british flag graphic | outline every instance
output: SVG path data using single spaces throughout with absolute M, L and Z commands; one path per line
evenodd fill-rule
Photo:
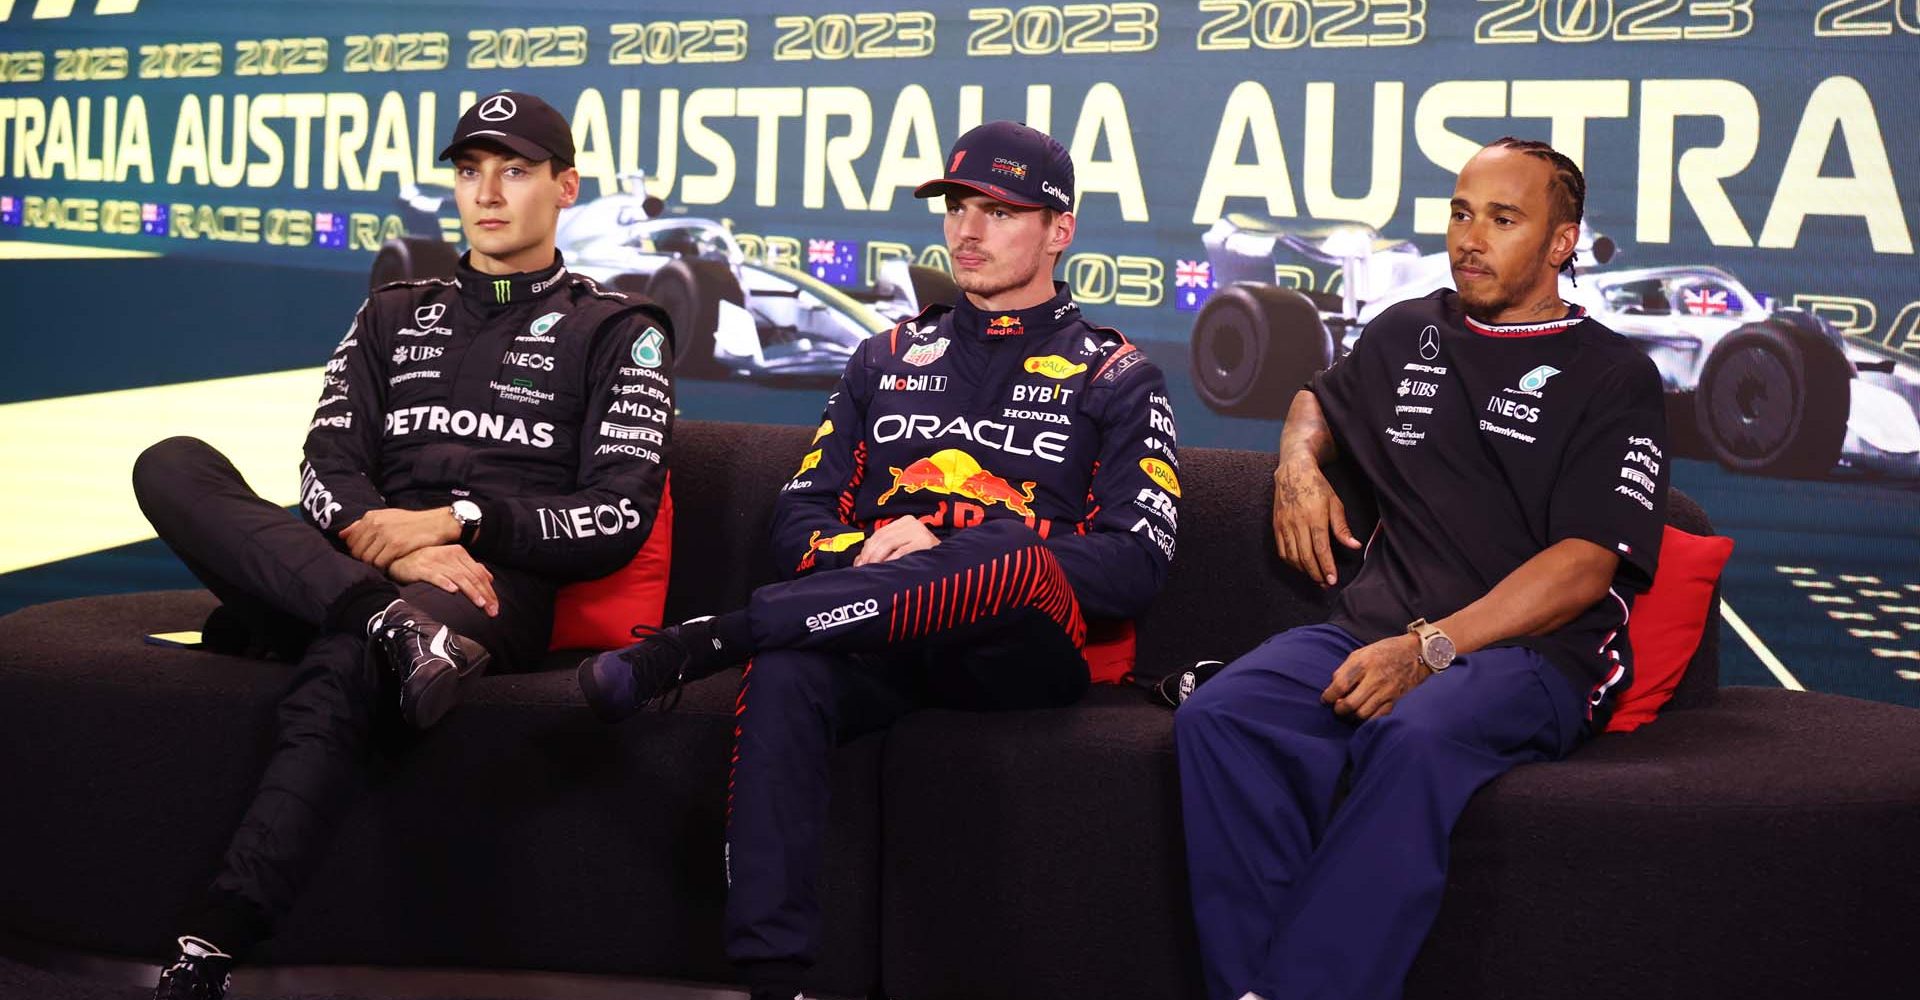
M 1708 287 L 1699 287 L 1682 290 L 1682 307 L 1688 313 L 1701 316 L 1726 315 L 1730 310 L 1729 296 L 1727 290 Z

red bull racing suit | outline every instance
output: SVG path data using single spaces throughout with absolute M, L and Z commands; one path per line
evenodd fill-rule
M 1181 490 L 1173 417 L 1160 370 L 1120 333 L 1088 324 L 1061 285 L 1049 302 L 1023 310 L 987 313 L 969 303 L 935 308 L 868 340 L 855 352 L 812 440 L 776 505 L 771 538 L 778 567 L 792 579 L 758 589 L 747 608 L 757 652 L 742 681 L 738 735 L 728 814 L 728 950 L 753 983 L 794 980 L 816 955 L 821 927 L 814 887 L 827 806 L 827 755 L 835 742 L 883 727 L 915 706 L 938 705 L 976 709 L 1049 707 L 1077 701 L 1091 680 L 1081 652 L 1089 620 L 1126 620 L 1141 614 L 1162 585 L 1173 556 Z M 883 563 L 851 567 L 871 531 L 901 516 L 923 520 L 942 542 Z

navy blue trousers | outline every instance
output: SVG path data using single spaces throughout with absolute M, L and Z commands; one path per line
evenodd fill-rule
M 772 981 L 796 975 L 818 956 L 822 925 L 816 892 L 829 806 L 829 756 L 837 744 L 885 727 L 910 710 L 934 706 L 973 710 L 1057 707 L 1079 700 L 1089 687 L 1088 669 L 1079 649 L 1085 638 L 1078 605 L 1060 567 L 1035 533 L 1018 520 L 992 520 L 949 536 L 940 545 L 879 564 L 834 570 L 758 589 L 748 607 L 757 650 L 741 681 L 728 801 L 726 949 L 731 958 Z
M 1250 991 L 1271 1000 L 1396 998 L 1441 904 L 1452 828 L 1476 789 L 1518 764 L 1560 759 L 1585 736 L 1585 703 L 1571 682 L 1533 650 L 1495 647 L 1464 656 L 1408 693 L 1387 714 L 1357 725 L 1337 716 L 1319 699 L 1336 669 L 1361 643 L 1337 626 L 1321 625 L 1284 631 L 1236 661 L 1196 691 L 1174 718 L 1192 896 L 1208 998 L 1235 1000 Z M 1336 809 L 1336 791 L 1344 775 L 1351 783 Z

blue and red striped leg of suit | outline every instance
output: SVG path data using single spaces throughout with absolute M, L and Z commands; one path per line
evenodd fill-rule
M 758 652 L 747 668 L 736 705 L 735 749 L 729 783 L 727 945 L 730 958 L 773 979 L 798 975 L 818 954 L 822 923 L 815 893 L 829 800 L 829 756 L 834 745 L 881 728 L 915 708 L 934 705 L 981 710 L 1059 706 L 1078 700 L 1088 688 L 1087 667 L 1079 652 L 1086 635 L 1079 605 L 1058 563 L 1033 531 L 1016 520 L 997 520 L 956 533 L 935 547 L 880 564 L 829 571 L 758 589 L 747 608 Z

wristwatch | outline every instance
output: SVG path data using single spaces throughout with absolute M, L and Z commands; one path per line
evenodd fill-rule
M 1457 655 L 1453 641 L 1437 626 L 1421 618 L 1409 624 L 1408 631 L 1419 639 L 1418 660 L 1434 674 L 1443 671 L 1451 665 Z
M 482 517 L 482 511 L 478 504 L 468 499 L 457 499 L 451 503 L 451 513 L 460 526 L 459 543 L 470 544 L 480 528 Z

